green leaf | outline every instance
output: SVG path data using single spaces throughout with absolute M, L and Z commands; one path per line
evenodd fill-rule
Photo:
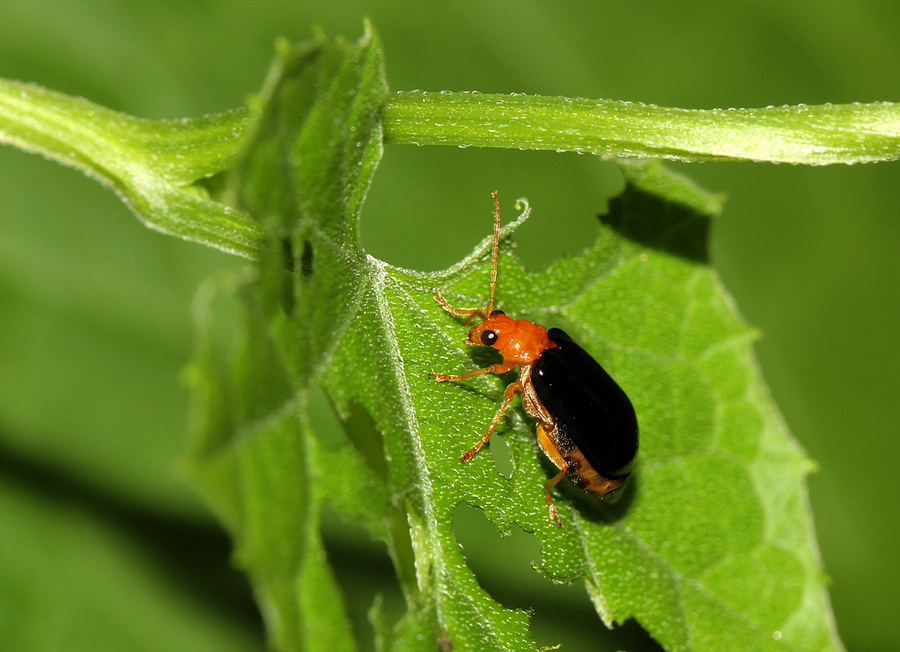
M 321 508 L 329 486 L 319 476 L 338 459 L 343 473 L 365 465 L 352 448 L 324 453 L 311 432 L 305 410 L 309 387 L 338 338 L 334 329 L 351 320 L 357 279 L 365 263 L 356 228 L 361 203 L 383 150 L 378 115 L 387 94 L 379 43 L 370 32 L 356 46 L 321 39 L 296 49 L 282 43 L 263 95 L 254 101 L 244 149 L 231 176 L 228 192 L 264 228 L 267 235 L 256 278 L 234 281 L 245 305 L 245 336 L 233 358 L 224 366 L 212 343 L 214 298 L 224 289 L 213 282 L 198 302 L 201 347 L 191 377 L 200 398 L 196 419 L 192 474 L 235 538 L 237 562 L 250 574 L 276 648 L 288 650 L 355 650 L 340 594 L 325 556 L 319 525 Z M 355 486 L 366 487 L 366 506 L 375 513 L 385 513 L 388 498 L 380 482 L 362 480 Z
M 465 327 L 435 304 L 431 289 L 439 286 L 455 306 L 481 306 L 486 302 L 490 238 L 446 273 L 426 274 L 396 268 L 363 253 L 358 240 L 359 209 L 382 150 L 378 116 L 386 94 L 379 46 L 370 32 L 355 46 L 320 39 L 313 45 L 282 50 L 262 97 L 254 103 L 247 148 L 237 164 L 228 192 L 264 227 L 266 244 L 255 274 L 212 282 L 198 302 L 201 331 L 193 375 L 196 397 L 192 474 L 235 537 L 237 561 L 251 576 L 277 649 L 355 649 L 318 527 L 325 501 L 388 546 L 407 602 L 408 614 L 391 628 L 377 604 L 370 613 L 381 649 L 538 649 L 525 612 L 501 606 L 478 584 L 453 533 L 453 514 L 462 503 L 479 508 L 502 532 L 518 526 L 542 542 L 541 571 L 555 581 L 584 581 L 601 618 L 609 625 L 634 617 L 669 650 L 838 649 L 806 507 L 803 480 L 810 464 L 786 431 L 759 378 L 751 351 L 753 332 L 742 323 L 705 260 L 709 220 L 722 202 L 656 165 L 624 167 L 629 185 L 613 202 L 592 248 L 538 273 L 527 273 L 503 244 L 497 303 L 514 315 L 566 328 L 611 371 L 633 398 L 643 431 L 634 483 L 615 506 L 581 499 L 563 488 L 556 500 L 564 521 L 558 529 L 548 516 L 542 490 L 548 473 L 535 441 L 533 425 L 517 408 L 496 432 L 508 444 L 514 471 L 500 474 L 487 447 L 467 464 L 460 459 L 496 412 L 503 382 L 485 375 L 463 383 L 435 383 L 427 374 L 472 369 L 485 353 L 463 346 Z M 306 414 L 312 382 L 325 387 L 345 428 L 347 441 L 336 447 L 323 444 Z M 245 314 L 242 338 L 234 351 L 215 349 L 216 301 L 237 296 Z M 504 241 L 526 215 L 503 229 Z
M 803 479 L 810 466 L 785 429 L 758 376 L 750 346 L 754 334 L 740 321 L 713 273 L 696 259 L 716 200 L 656 166 L 625 167 L 630 185 L 614 200 L 596 244 L 579 258 L 567 259 L 542 272 L 528 275 L 509 253 L 502 257 L 497 302 L 513 315 L 564 326 L 608 367 L 632 396 L 642 425 L 642 446 L 633 487 L 624 502 L 613 506 L 563 499 L 563 528 L 554 528 L 544 505 L 542 486 L 547 477 L 528 421 L 516 415 L 504 433 L 515 466 L 511 478 L 500 474 L 485 450 L 466 465 L 459 461 L 496 411 L 502 383 L 485 377 L 454 386 L 429 381 L 429 371 L 460 371 L 477 366 L 463 352 L 464 329 L 435 305 L 428 289 L 436 285 L 458 298 L 453 305 L 478 306 L 486 301 L 488 239 L 462 264 L 440 275 L 417 275 L 371 261 L 370 286 L 351 327 L 334 356 L 326 386 L 342 410 L 361 404 L 383 434 L 391 468 L 390 493 L 404 498 L 412 526 L 420 590 L 436 598 L 441 632 L 461 649 L 523 649 L 530 638 L 525 623 L 491 601 L 467 570 L 450 526 L 455 508 L 462 503 L 479 507 L 504 532 L 516 524 L 542 541 L 542 571 L 560 582 L 583 578 L 600 616 L 609 626 L 633 616 L 669 650 L 838 649 L 809 521 Z
M 750 345 L 753 335 L 736 314 L 728 296 L 711 270 L 665 251 L 708 214 L 697 202 L 681 203 L 693 192 L 689 185 L 653 166 L 626 168 L 628 187 L 612 204 L 607 222 L 636 240 L 623 243 L 619 266 L 565 308 L 591 324 L 603 323 L 600 338 L 613 353 L 617 374 L 628 388 L 633 381 L 640 390 L 635 399 L 643 434 L 637 488 L 627 509 L 615 523 L 595 530 L 583 530 L 582 546 L 589 571 L 586 583 L 597 610 L 608 624 L 634 615 L 668 649 L 824 650 L 840 648 L 834 631 L 808 512 L 804 478 L 812 466 L 787 431 L 760 378 Z M 628 308 L 609 316 L 606 308 L 629 296 Z
M 371 169 L 354 178 L 352 165 L 325 165 L 350 144 L 345 133 L 332 140 L 321 137 L 338 94 L 297 112 L 312 130 L 281 129 L 261 116 L 273 103 L 257 107 L 251 151 L 286 144 L 277 161 L 290 161 L 295 190 L 265 180 L 285 181 L 276 160 L 248 155 L 231 180 L 232 196 L 267 229 L 210 199 L 199 179 L 229 169 L 245 122 L 243 112 L 187 123 L 135 122 L 94 105 L 15 83 L 2 84 L 3 118 L 0 138 L 77 166 L 113 185 L 151 226 L 252 257 L 264 250 L 261 279 L 224 280 L 248 305 L 246 348 L 231 369 L 211 350 L 195 371 L 198 387 L 205 381 L 211 402 L 196 470 L 229 523 L 252 520 L 241 563 L 254 570 L 275 629 L 281 608 L 295 601 L 308 630 L 300 635 L 334 648 L 350 644 L 316 529 L 297 528 L 296 515 L 313 524 L 323 500 L 330 500 L 389 544 L 412 608 L 397 632 L 373 609 L 382 646 L 408 647 L 439 632 L 453 643 L 459 630 L 480 622 L 475 608 L 450 632 L 454 596 L 436 607 L 430 598 L 464 584 L 450 567 L 446 586 L 417 576 L 413 554 L 427 572 L 446 570 L 449 557 L 433 546 L 448 542 L 421 522 L 423 511 L 445 509 L 419 485 L 457 479 L 454 469 L 424 464 L 409 427 L 433 435 L 460 421 L 466 448 L 497 404 L 488 400 L 476 415 L 457 404 L 438 427 L 427 409 L 430 387 L 416 385 L 390 355 L 407 351 L 436 359 L 459 340 L 460 328 L 446 329 L 447 315 L 432 315 L 423 278 L 364 257 L 352 233 Z M 554 275 L 525 275 L 508 256 L 503 267 L 522 277 L 505 298 L 541 318 L 569 326 L 592 351 L 647 357 L 647 366 L 632 372 L 659 448 L 645 440 L 630 502 L 610 509 L 610 536 L 591 547 L 590 527 L 579 529 L 583 558 L 550 545 L 545 570 L 557 577 L 585 576 L 602 617 L 611 622 L 634 615 L 670 647 L 737 647 L 787 618 L 787 625 L 771 632 L 772 639 L 835 647 L 800 480 L 807 467 L 765 396 L 746 343 L 752 334 L 733 316 L 714 277 L 703 277 L 705 219 L 716 203 L 655 167 L 629 173 L 632 183 L 604 222 L 630 243 L 603 232 L 610 250 L 621 247 L 624 273 L 620 280 L 599 251 L 553 267 Z M 879 104 L 698 112 L 560 98 L 446 97 L 449 110 L 424 95 L 400 95 L 386 106 L 387 138 L 400 142 L 543 148 L 701 160 L 729 157 L 822 164 L 896 159 L 897 105 Z M 330 450 L 318 443 L 305 415 L 308 384 L 325 374 L 354 445 Z M 517 465 L 534 453 L 531 428 L 513 413 L 507 423 Z M 241 452 L 241 468 L 203 466 L 225 448 L 254 439 L 256 426 L 271 438 Z M 415 337 L 421 327 L 454 334 L 423 350 L 395 331 L 399 322 Z M 303 62 L 298 73 L 316 73 L 297 86 L 322 85 L 341 69 Z M 501 501 L 490 514 L 502 528 L 518 520 L 516 509 Z M 491 486 L 486 477 L 459 491 L 466 501 L 484 505 L 497 496 L 478 496 L 476 487 Z M 692 266 L 697 276 L 664 272 L 657 255 Z M 399 443 L 380 439 L 390 428 L 373 417 L 401 419 Z M 542 481 L 534 472 L 515 484 L 514 501 Z M 374 356 L 358 329 L 376 331 L 371 340 L 389 355 Z M 378 403 L 405 381 L 407 400 Z M 644 256 L 657 267 L 645 279 L 634 262 Z M 498 383 L 485 379 L 467 385 L 497 394 Z M 590 520 L 591 508 L 575 502 L 573 519 Z M 300 569 L 293 585 L 282 579 L 284 568 Z M 452 288 L 462 267 L 438 279 Z M 612 331 L 621 339 L 608 340 L 604 325 L 614 311 Z M 517 132 L 503 125 L 512 117 L 526 126 Z M 460 449 L 448 446 L 438 452 L 451 461 Z M 686 292 L 681 301 L 664 299 L 680 286 Z M 485 272 L 484 248 L 471 267 Z M 245 513 L 241 490 L 259 511 Z M 281 273 L 285 261 L 305 283 Z M 603 567 L 608 550 L 627 551 Z M 385 448 L 401 453 L 401 459 L 378 457 Z M 469 297 L 477 304 L 483 289 L 474 284 Z M 370 296 L 380 311 L 361 312 Z M 315 629 L 332 616 L 337 628 Z M 653 367 L 661 370 L 648 379 L 640 373 Z M 349 122 L 347 114 L 334 110 L 335 120 Z M 600 130 L 589 126 L 597 115 L 603 120 Z M 355 159 L 374 167 L 376 156 Z M 583 274 L 568 267 L 595 266 Z M 413 308 L 415 318 L 394 315 Z M 332 199 L 343 213 L 328 211 Z
M 194 382 L 199 391 L 195 476 L 235 536 L 239 563 L 250 573 L 279 649 L 353 649 L 354 645 L 319 533 L 320 507 L 328 499 L 348 518 L 356 518 L 390 548 L 410 612 L 393 635 L 375 611 L 382 646 L 398 649 L 430 648 L 442 637 L 459 649 L 535 649 L 526 614 L 495 603 L 468 568 L 452 530 L 454 510 L 463 503 L 479 507 L 503 531 L 516 524 L 542 541 L 542 572 L 562 582 L 583 578 L 599 613 L 608 626 L 633 616 L 671 650 L 782 648 L 813 651 L 837 646 L 805 507 L 802 479 L 809 466 L 768 400 L 751 357 L 752 334 L 735 314 L 712 272 L 703 264 L 708 221 L 720 202 L 654 165 L 626 168 L 630 186 L 612 205 L 594 248 L 536 274 L 528 274 L 504 251 L 498 302 L 515 314 L 566 326 L 611 369 L 633 397 L 642 424 L 643 444 L 629 498 L 614 507 L 561 498 L 564 526 L 557 529 L 548 517 L 541 490 L 546 477 L 528 421 L 514 414 L 499 432 L 507 438 L 515 468 L 510 478 L 497 472 L 487 449 L 466 465 L 458 460 L 497 409 L 498 381 L 484 376 L 464 384 L 436 384 L 427 373 L 471 368 L 461 346 L 463 329 L 432 300 L 430 288 L 439 286 L 461 304 L 484 304 L 488 238 L 469 258 L 441 275 L 398 270 L 364 254 L 357 237 L 360 205 L 382 150 L 377 115 L 386 96 L 379 47 L 369 33 L 356 48 L 323 40 L 292 50 L 282 45 L 279 61 L 253 111 L 248 145 L 232 178 L 231 193 L 268 233 L 258 278 L 234 282 L 245 305 L 245 331 L 238 353 L 225 364 L 210 347 L 211 333 L 203 335 Z M 310 383 L 318 380 L 325 386 L 346 426 L 350 444 L 323 450 L 305 413 Z M 200 325 L 209 330 L 214 324 L 205 310 Z
M 254 273 L 213 279 L 198 299 L 198 352 L 190 375 L 196 392 L 190 472 L 235 539 L 237 563 L 250 575 L 276 649 L 348 650 L 357 648 L 319 528 L 326 501 L 385 543 L 394 561 L 409 611 L 392 627 L 376 604 L 370 615 L 382 649 L 536 649 L 527 614 L 496 603 L 469 569 L 451 526 L 459 505 L 476 506 L 504 533 L 516 525 L 542 542 L 541 571 L 556 582 L 583 580 L 601 618 L 610 626 L 633 616 L 669 650 L 838 650 L 802 485 L 810 464 L 787 432 L 759 379 L 751 349 L 752 335 L 705 263 L 708 222 L 721 202 L 656 165 L 623 167 L 629 184 L 611 206 L 592 248 L 538 273 L 527 273 L 504 246 L 497 303 L 516 316 L 565 327 L 613 373 L 634 399 L 642 427 L 642 446 L 632 486 L 618 505 L 590 502 L 560 488 L 561 529 L 548 519 L 542 486 L 548 476 L 527 417 L 513 410 L 496 431 L 509 447 L 513 472 L 499 473 L 489 447 L 468 463 L 458 461 L 496 411 L 503 381 L 483 376 L 464 383 L 436 384 L 429 371 L 463 371 L 485 354 L 462 347 L 464 328 L 431 300 L 436 285 L 457 305 L 484 305 L 490 239 L 446 273 L 426 274 L 399 269 L 366 255 L 358 240 L 360 210 L 382 152 L 382 109 L 394 142 L 430 142 L 565 149 L 698 160 L 725 157 L 829 163 L 897 158 L 896 106 L 887 104 L 702 114 L 558 99 L 400 95 L 389 105 L 381 48 L 370 30 L 356 46 L 323 38 L 296 49 L 283 44 L 266 86 L 246 119 L 241 112 L 185 122 L 145 122 L 30 86 L 5 81 L 0 88 L 0 138 L 71 165 L 113 186 L 144 221 L 154 228 L 259 260 Z M 324 386 L 346 430 L 346 444 L 324 445 L 308 417 L 312 384 Z M 243 331 L 235 347 L 220 349 L 218 301 L 231 296 L 241 303 Z M 626 114 L 635 122 L 621 134 L 585 129 L 598 110 L 612 126 Z M 542 137 L 541 111 L 565 138 Z M 737 128 L 744 135 L 737 149 L 721 149 Z M 510 132 L 503 124 L 512 115 L 523 117 Z M 525 215 L 504 230 L 506 239 Z

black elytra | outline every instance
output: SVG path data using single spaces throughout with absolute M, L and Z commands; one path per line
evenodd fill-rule
M 637 419 L 630 399 L 596 360 L 582 348 L 564 331 L 558 328 L 550 328 L 547 332 L 549 339 L 557 346 L 543 351 L 534 364 L 531 374 L 531 382 L 540 401 L 555 421 L 558 429 L 574 443 L 597 473 L 611 480 L 624 479 L 629 476 L 637 453 L 639 436 Z

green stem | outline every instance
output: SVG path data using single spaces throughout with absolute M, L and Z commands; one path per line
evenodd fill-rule
M 211 198 L 198 181 L 226 169 L 239 149 L 246 113 L 239 111 L 190 120 L 142 120 L 89 102 L 29 84 L 0 79 L 0 144 L 8 144 L 70 166 L 115 189 L 122 199 L 147 226 L 165 233 L 251 258 L 257 254 L 262 237 L 256 224 L 244 214 Z
M 648 157 L 693 162 L 716 160 L 745 160 L 817 165 L 897 160 L 900 156 L 900 104 L 884 103 L 838 105 L 769 107 L 760 109 L 694 110 L 662 107 L 618 101 L 536 96 L 412 91 L 398 92 L 386 106 L 383 115 L 386 142 L 399 144 L 472 146 L 567 151 L 622 157 Z
M 614 157 L 659 158 L 682 161 L 745 160 L 815 165 L 900 160 L 900 103 L 770 107 L 759 109 L 693 110 L 652 106 L 618 101 L 518 95 L 408 91 L 396 93 L 383 108 L 384 141 L 397 144 L 446 145 L 570 151 Z M 251 258 L 256 256 L 262 235 L 253 219 L 207 194 L 198 181 L 229 168 L 242 145 L 247 113 L 243 110 L 192 120 L 174 121 L 142 120 L 29 84 L 0 80 L 0 144 L 9 144 L 71 166 L 115 188 L 140 219 L 151 228 Z

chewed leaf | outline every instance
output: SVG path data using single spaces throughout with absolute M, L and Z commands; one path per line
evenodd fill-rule
M 355 45 L 321 39 L 308 47 L 285 50 L 251 113 L 246 148 L 232 174 L 229 193 L 266 235 L 254 274 L 228 281 L 242 305 L 242 337 L 236 351 L 223 354 L 212 348 L 212 332 L 202 333 L 194 377 L 197 399 L 193 476 L 235 537 L 238 561 L 250 576 L 269 624 L 272 644 L 279 649 L 355 649 L 353 638 L 320 532 L 320 513 L 326 501 L 385 544 L 392 557 L 409 610 L 393 627 L 377 607 L 371 612 L 380 646 L 394 649 L 537 650 L 527 612 L 506 608 L 484 590 L 468 566 L 452 528 L 454 512 L 462 503 L 480 509 L 503 532 L 516 525 L 542 542 L 542 572 L 557 581 L 584 581 L 601 618 L 608 626 L 633 617 L 670 650 L 837 649 L 802 485 L 809 464 L 784 427 L 760 380 L 751 350 L 753 333 L 740 319 L 712 271 L 705 265 L 708 224 L 721 202 L 658 165 L 625 166 L 628 187 L 611 202 L 593 247 L 537 273 L 527 273 L 505 246 L 518 221 L 504 229 L 496 303 L 509 314 L 564 328 L 614 376 L 635 404 L 641 428 L 641 448 L 631 484 L 616 505 L 582 498 L 561 486 L 556 499 L 563 527 L 548 518 L 543 486 L 549 476 L 529 418 L 515 406 L 495 432 L 509 444 L 513 473 L 499 474 L 487 446 L 467 463 L 461 461 L 497 410 L 504 383 L 487 374 L 457 383 L 436 383 L 428 373 L 471 370 L 486 352 L 463 346 L 465 327 L 433 301 L 435 286 L 456 306 L 482 307 L 487 299 L 491 238 L 486 238 L 467 259 L 442 274 L 424 274 L 392 267 L 362 252 L 357 236 L 360 206 L 381 154 L 380 110 L 386 98 L 380 49 L 371 32 Z M 347 443 L 326 449 L 307 414 L 310 385 L 323 386 L 345 428 Z M 216 321 L 204 310 L 200 326 L 211 330 Z
M 234 537 L 237 563 L 249 574 L 268 625 L 271 645 L 282 650 L 352 650 L 356 648 L 338 587 L 326 557 L 319 526 L 321 507 L 330 484 L 319 481 L 319 469 L 338 462 L 366 492 L 355 509 L 386 513 L 388 501 L 383 483 L 370 472 L 357 451 L 349 446 L 323 453 L 307 416 L 308 389 L 322 362 L 340 339 L 333 331 L 333 320 L 352 320 L 359 264 L 365 259 L 355 237 L 360 203 L 381 155 L 381 129 L 376 119 L 386 95 L 380 46 L 373 34 L 367 33 L 357 46 L 323 39 L 299 48 L 284 47 L 251 116 L 246 147 L 233 174 L 231 191 L 244 211 L 257 221 L 265 235 L 255 273 L 210 286 L 198 301 L 199 348 L 191 377 L 195 388 L 194 443 L 190 464 L 191 474 Z M 238 296 L 242 312 L 241 338 L 234 350 L 216 351 L 214 299 L 224 296 Z
M 511 638 L 524 635 L 523 624 L 488 600 L 462 563 L 449 524 L 454 508 L 463 503 L 479 507 L 503 530 L 514 523 L 543 541 L 543 572 L 563 581 L 583 577 L 600 616 L 609 625 L 634 617 L 669 650 L 686 650 L 833 649 L 841 647 L 830 625 L 830 609 L 807 513 L 804 479 L 810 465 L 784 426 L 759 376 L 751 349 L 754 333 L 740 319 L 713 272 L 703 264 L 709 219 L 720 203 L 659 166 L 625 167 L 629 183 L 623 194 L 613 199 L 595 246 L 579 257 L 566 259 L 538 274 L 527 274 L 507 252 L 501 257 L 497 304 L 511 314 L 565 327 L 606 366 L 632 398 L 641 421 L 641 449 L 633 481 L 619 505 L 559 498 L 565 526 L 557 530 L 547 516 L 541 488 L 547 477 L 528 418 L 513 414 L 504 425 L 515 469 L 510 479 L 497 472 L 486 449 L 465 465 L 458 458 L 475 441 L 496 410 L 503 383 L 485 376 L 454 385 L 429 382 L 429 371 L 462 371 L 476 366 L 461 346 L 466 329 L 434 304 L 428 288 L 436 285 L 462 301 L 486 300 L 489 246 L 486 240 L 471 257 L 445 275 L 416 275 L 372 260 L 361 309 L 337 352 L 325 384 L 339 406 L 363 405 L 383 433 L 390 470 L 390 491 L 404 503 L 415 531 L 419 590 L 443 596 L 438 615 L 442 630 L 462 647 L 479 644 L 485 649 L 516 649 Z M 490 644 L 469 636 L 473 620 L 492 623 Z
M 578 524 L 579 548 L 584 554 L 588 590 L 601 616 L 609 624 L 634 617 L 669 650 L 833 649 L 841 647 L 830 625 L 830 609 L 806 505 L 804 478 L 811 466 L 787 431 L 760 378 L 751 349 L 754 333 L 741 321 L 713 272 L 695 261 L 703 258 L 684 236 L 687 231 L 703 238 L 710 215 L 696 208 L 715 208 L 714 200 L 684 201 L 692 195 L 690 184 L 654 165 L 625 168 L 629 184 L 602 221 L 640 241 L 621 242 L 615 268 L 581 282 L 582 292 L 558 307 L 563 317 L 579 327 L 584 339 L 609 365 L 634 402 L 641 422 L 642 447 L 630 502 L 607 524 L 589 518 Z M 578 262 L 567 261 L 567 268 L 579 267 Z

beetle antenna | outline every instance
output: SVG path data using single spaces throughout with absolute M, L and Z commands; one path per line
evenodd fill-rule
M 494 200 L 494 225 L 492 255 L 492 268 L 491 272 L 489 301 L 486 313 L 487 318 L 493 312 L 494 306 L 495 288 L 497 276 L 498 258 L 500 223 L 500 212 L 498 191 L 493 191 L 492 196 Z

